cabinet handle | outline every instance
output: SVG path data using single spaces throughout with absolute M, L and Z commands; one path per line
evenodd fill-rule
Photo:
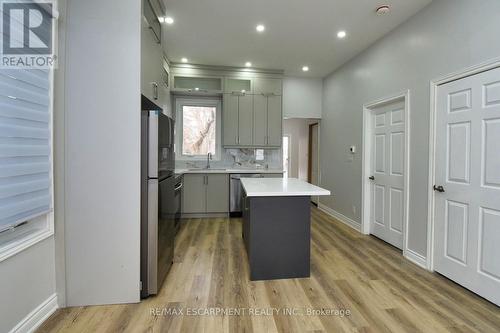
M 153 91 L 153 96 L 154 100 L 157 100 L 158 98 L 158 84 L 155 82 L 152 83 Z

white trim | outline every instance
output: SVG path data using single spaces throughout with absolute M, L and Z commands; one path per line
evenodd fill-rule
M 47 299 L 20 321 L 9 333 L 24 333 L 33 332 L 47 319 L 58 309 L 57 296 L 55 293 Z
M 1 262 L 13 256 L 34 245 L 54 235 L 53 222 L 48 222 L 49 226 L 43 229 L 35 231 L 28 232 L 27 235 L 18 238 L 14 240 L 10 243 L 1 249 L 0 254 L 0 262 Z M 51 216 L 54 213 L 50 213 Z
M 434 221 L 435 205 L 435 199 L 433 187 L 435 183 L 435 170 L 436 138 L 437 94 L 438 86 L 500 67 L 500 58 L 495 58 L 477 65 L 472 66 L 463 70 L 459 71 L 431 80 L 430 85 L 430 113 L 429 136 L 429 154 L 428 187 L 428 204 L 427 247 L 427 256 L 426 265 L 429 270 L 434 271 L 434 231 L 435 225 Z
M 422 268 L 427 269 L 427 261 L 426 257 L 423 256 L 413 251 L 413 250 L 408 249 L 404 252 L 403 256 L 410 261 Z
M 182 97 L 180 96 L 175 98 L 176 136 L 176 141 L 179 144 L 175 146 L 176 152 L 176 160 L 183 161 L 206 161 L 207 157 L 206 155 L 202 155 L 190 156 L 182 154 L 182 139 L 183 119 L 181 110 L 182 106 L 187 104 L 191 106 L 203 106 L 216 107 L 216 135 L 215 154 L 213 157 L 214 162 L 222 159 L 222 102 L 220 98 L 214 97 L 196 97 L 192 96 L 188 97 Z
M 323 204 L 319 203 L 318 204 L 318 209 L 329 215 L 339 221 L 355 230 L 359 232 L 361 232 L 361 227 L 359 223 L 348 217 Z
M 403 254 L 406 258 L 408 252 L 411 251 L 408 247 L 409 204 L 410 182 L 410 94 L 410 90 L 406 90 L 399 93 L 368 103 L 363 106 L 363 144 L 362 167 L 362 203 L 361 226 L 361 232 L 364 234 L 370 234 L 371 181 L 367 178 L 371 176 L 371 137 L 372 119 L 371 112 L 375 107 L 401 99 L 403 99 L 405 104 L 405 144 L 404 167 L 404 203 L 403 234 Z

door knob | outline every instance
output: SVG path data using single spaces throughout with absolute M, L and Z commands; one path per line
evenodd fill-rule
M 433 187 L 434 191 L 441 192 L 441 193 L 445 192 L 445 191 L 444 187 L 440 185 L 438 186 L 434 185 Z
M 374 181 L 375 179 L 375 177 L 374 176 L 370 176 L 369 179 L 370 180 Z

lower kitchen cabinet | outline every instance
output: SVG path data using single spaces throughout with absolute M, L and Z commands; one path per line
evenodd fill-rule
M 206 174 L 186 174 L 184 176 L 183 185 L 182 212 L 185 213 L 205 213 L 206 209 Z
M 226 174 L 184 174 L 184 183 L 182 207 L 182 213 L 187 214 L 223 213 L 228 213 L 229 209 L 229 176 Z
M 226 174 L 207 174 L 206 203 L 206 213 L 224 213 L 229 211 L 229 176 Z

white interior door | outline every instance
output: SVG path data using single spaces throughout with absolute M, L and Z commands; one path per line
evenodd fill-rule
M 500 146 L 500 68 L 452 82 L 438 87 L 437 96 L 436 134 L 435 197 L 435 221 L 434 265 L 435 270 L 495 303 L 500 305 Z
M 373 119 L 372 123 L 371 140 L 372 144 L 371 155 L 372 185 L 371 196 L 370 233 L 401 249 L 403 245 L 403 223 L 405 212 L 404 187 L 405 123 L 405 106 L 404 99 L 372 109 L 372 115 Z
M 318 129 L 319 125 L 315 123 L 315 125 L 311 127 L 311 153 L 310 151 L 311 157 L 311 172 L 310 170 L 311 178 L 311 184 L 315 185 L 319 185 L 318 168 L 318 161 L 319 163 L 318 154 Z M 314 195 L 311 199 L 312 203 L 318 204 L 318 197 Z

